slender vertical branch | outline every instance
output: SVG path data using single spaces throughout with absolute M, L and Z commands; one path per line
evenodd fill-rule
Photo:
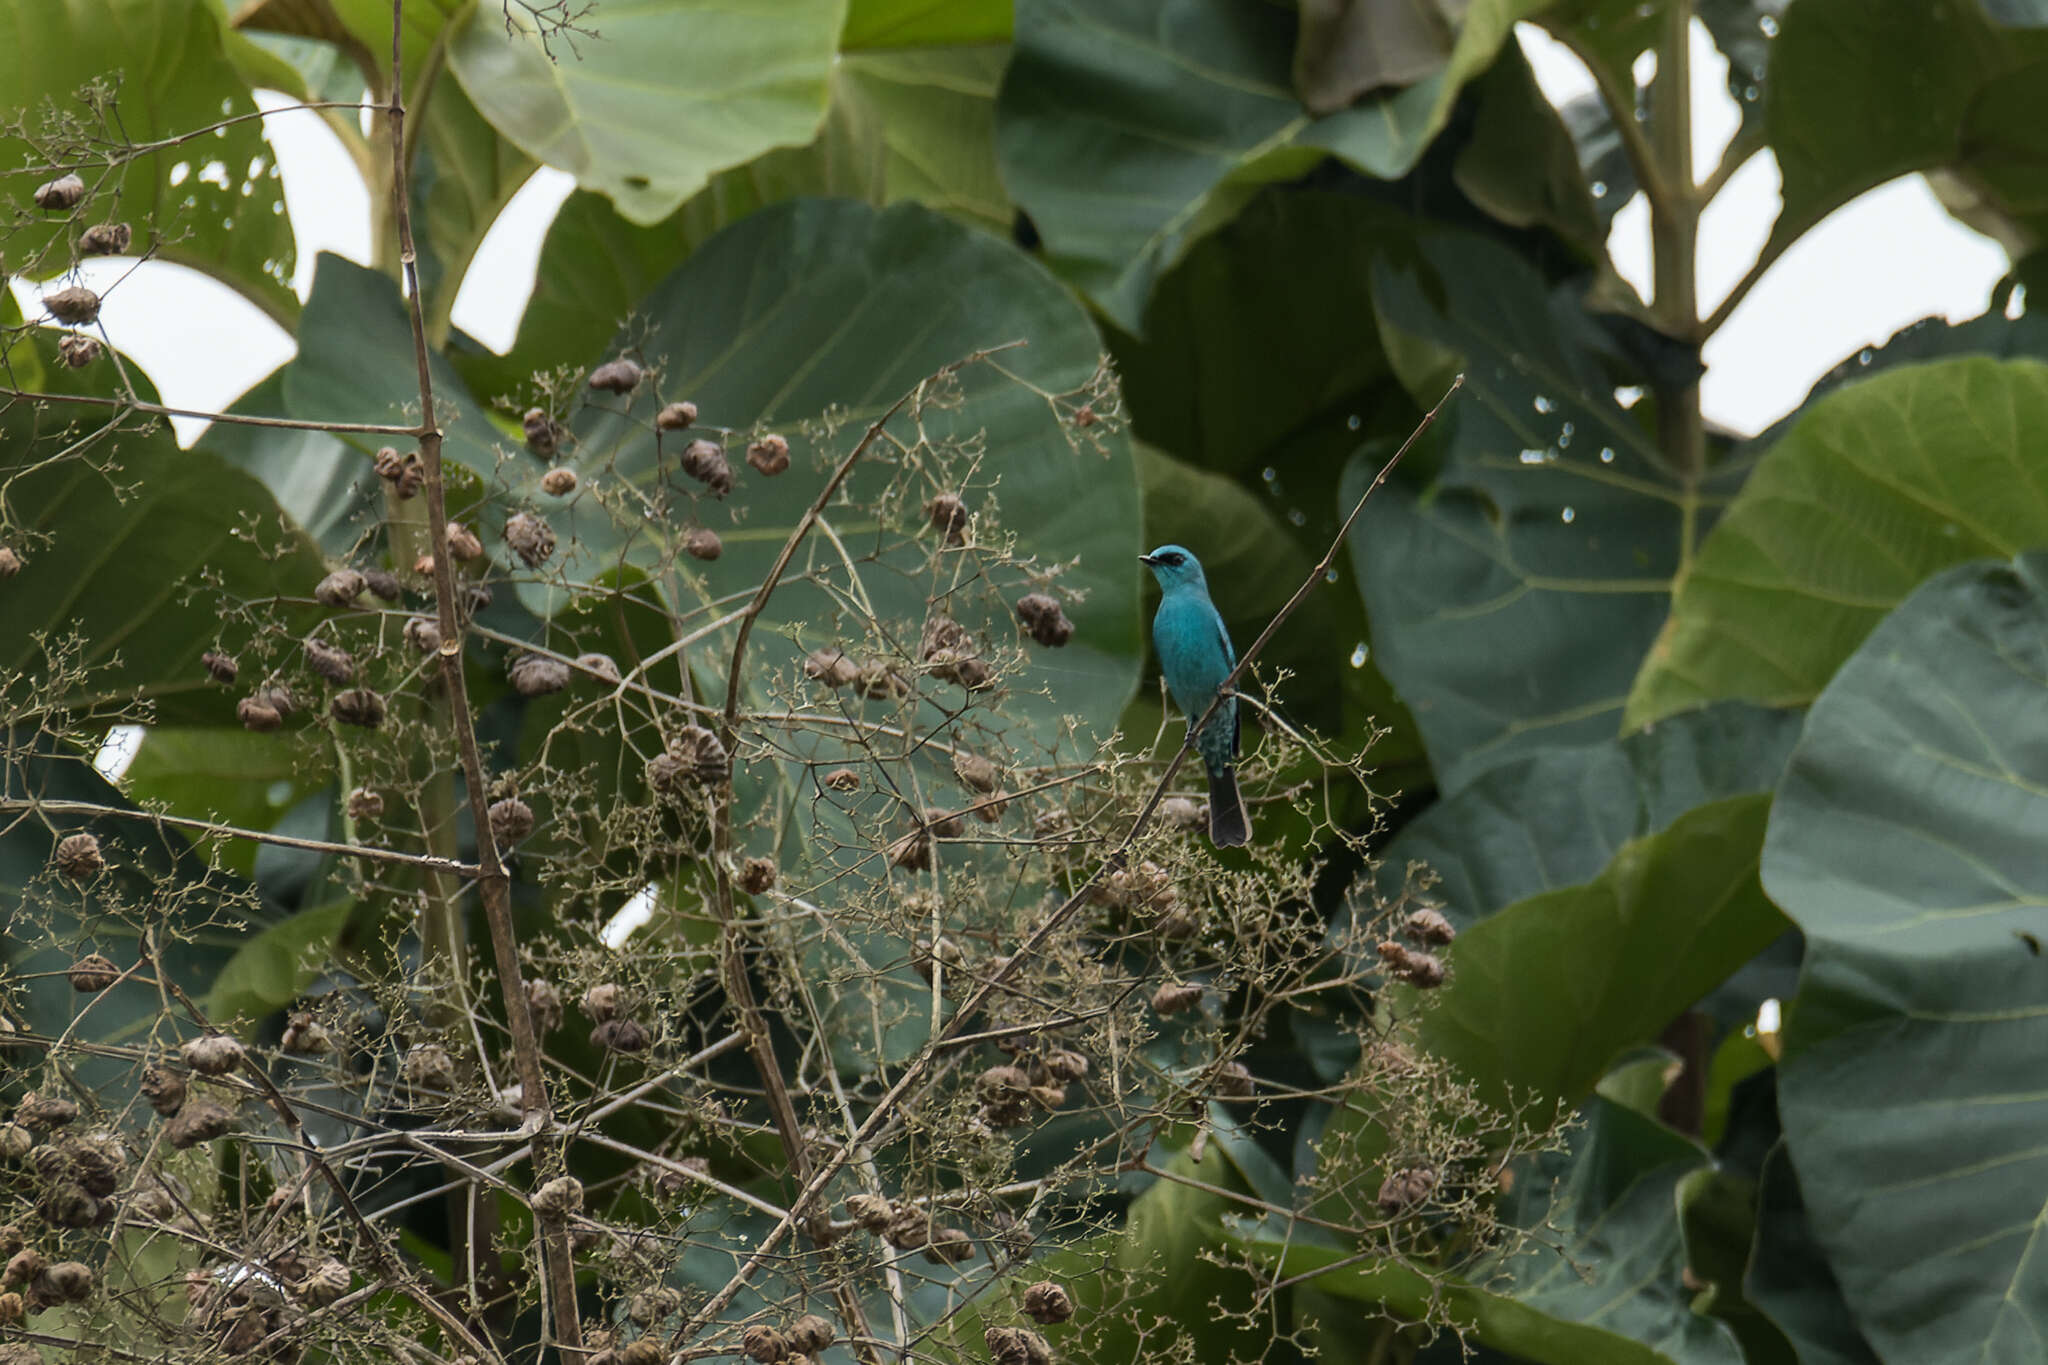
M 1692 153 L 1692 91 L 1690 57 L 1693 0 L 1673 0 L 1666 11 L 1651 106 L 1651 152 L 1669 192 L 1652 204 L 1652 234 L 1655 286 L 1653 309 L 1663 331 L 1695 348 L 1703 341 L 1696 284 L 1698 232 L 1702 201 L 1695 187 Z M 1705 444 L 1697 374 L 1659 385 L 1660 446 L 1685 478 L 1696 480 L 1705 468 Z M 1630 114 L 1616 110 L 1617 122 Z
M 523 981 L 512 924 L 508 878 L 490 825 L 487 787 L 467 697 L 463 666 L 462 615 L 458 608 L 452 557 L 445 552 L 447 520 L 442 458 L 443 435 L 437 425 L 431 363 L 410 213 L 405 156 L 405 109 L 402 41 L 404 0 L 393 0 L 389 131 L 393 168 L 391 201 L 407 298 L 421 408 L 419 434 L 434 581 L 441 644 L 438 653 L 442 682 L 475 827 L 478 869 L 477 888 L 485 914 L 513 1045 L 525 1126 L 529 1132 L 536 1175 L 550 1169 L 558 1160 L 537 1032 Z M 567 1228 L 558 1220 L 535 1220 L 543 1246 L 549 1319 L 558 1341 L 579 1359 L 582 1352 L 582 1335 Z

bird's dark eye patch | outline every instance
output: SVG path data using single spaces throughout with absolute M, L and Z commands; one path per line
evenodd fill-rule
M 1176 552 L 1163 557 L 1165 562 L 1170 566 L 1179 566 L 1185 562 L 1184 557 Z

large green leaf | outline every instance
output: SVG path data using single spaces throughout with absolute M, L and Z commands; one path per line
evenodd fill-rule
M 1659 834 L 1698 805 L 1774 788 L 1800 727 L 1800 715 L 1727 704 L 1681 715 L 1646 731 L 1590 745 L 1539 750 L 1491 768 L 1463 789 L 1439 801 L 1402 829 L 1382 854 L 1375 880 L 1380 896 L 1398 896 L 1411 863 L 1425 863 L 1440 879 L 1432 897 L 1455 926 L 1466 929 L 1516 901 L 1593 882 L 1629 842 Z
M 196 444 L 261 480 L 277 500 L 279 507 L 330 555 L 345 557 L 378 528 L 383 512 L 382 491 L 372 464 L 357 447 L 323 430 L 280 428 L 229 422 L 214 422 Z M 282 368 L 264 378 L 226 410 L 233 415 L 279 417 L 288 413 Z
M 276 167 L 249 90 L 225 53 L 222 24 L 208 0 L 66 0 L 66 4 L 16 0 L 0 9 L 0 108 L 24 111 L 37 141 L 56 147 L 93 147 L 81 170 L 92 195 L 70 216 L 41 215 L 9 232 L 5 251 L 12 269 L 52 276 L 72 265 L 70 242 L 89 224 L 111 219 L 130 223 L 138 252 L 154 238 L 158 257 L 209 272 L 287 324 L 298 310 L 291 286 L 295 247 Z M 40 167 L 23 138 L 8 138 L 0 149 L 0 175 L 22 195 L 38 178 L 22 168 Z M 102 138 L 130 145 L 186 138 L 108 169 L 101 161 Z M 77 91 L 93 82 L 106 82 L 102 98 L 82 103 Z M 68 121 L 63 130 L 48 125 L 52 117 Z M 211 134 L 201 131 L 240 116 Z
M 490 5 L 476 5 L 450 32 L 446 59 L 471 99 L 495 128 L 533 158 L 573 174 L 582 188 L 604 193 L 629 221 L 646 226 L 666 218 L 722 170 L 740 166 L 772 148 L 801 146 L 813 138 L 827 110 L 829 76 L 847 0 L 792 0 L 769 9 L 735 7 L 706 0 L 611 0 L 602 8 L 596 34 L 555 36 L 553 46 L 576 50 L 548 55 L 531 14 Z
M 1784 932 L 1785 919 L 1763 894 L 1756 873 L 1770 798 L 1757 794 L 1706 802 L 1672 821 L 1663 831 L 1624 842 L 1603 872 L 1588 883 L 1529 896 L 1467 929 L 1447 951 L 1452 976 L 1418 1024 L 1424 1044 L 1474 1081 L 1480 1098 L 1502 1107 L 1514 1096 L 1574 1103 L 1588 1092 L 1623 1050 L 1654 1041 L 1668 1023 Z
M 1468 384 L 1444 423 L 1442 473 L 1423 494 L 1395 479 L 1375 498 L 1351 542 L 1380 666 L 1415 714 L 1442 788 L 1453 792 L 1491 764 L 1546 745 L 1592 742 L 1616 733 L 1629 684 L 1666 614 L 1670 592 L 1717 505 L 1745 470 L 1735 461 L 1697 478 L 1669 468 L 1633 411 L 1620 406 L 1593 322 L 1571 302 L 1548 297 L 1536 272 L 1503 247 L 1462 233 L 1426 232 L 1411 255 L 1389 253 L 1374 268 L 1375 294 L 1386 326 L 1461 357 Z M 1378 466 L 1360 458 L 1346 471 L 1345 502 L 1360 493 Z
M 146 730 L 120 783 L 135 803 L 174 815 L 221 822 L 246 829 L 269 830 L 302 798 L 330 784 L 333 767 L 325 736 L 315 732 L 264 735 L 226 727 L 157 727 Z M 259 849 L 249 841 L 226 841 L 213 850 L 221 865 L 243 877 L 253 876 Z
M 6 585 L 7 609 L 0 613 L 0 679 L 11 684 L 0 707 L 0 723 L 13 723 L 55 706 L 90 709 L 140 700 L 150 703 L 159 722 L 220 723 L 233 717 L 233 701 L 205 672 L 200 655 L 220 647 L 236 653 L 259 629 L 234 608 L 280 594 L 307 596 L 324 571 L 317 547 L 281 513 L 269 491 L 258 480 L 201 449 L 180 452 L 167 425 L 111 426 L 109 408 L 16 400 L 0 409 L 0 481 L 13 544 L 26 564 Z M 36 340 L 53 393 L 103 395 L 107 361 L 85 372 L 58 363 L 48 333 Z
M 1472 137 L 1455 160 L 1454 177 L 1460 192 L 1498 221 L 1512 225 L 1547 227 L 1593 260 L 1600 260 L 1607 234 L 1571 133 L 1557 108 L 1544 95 L 1519 47 L 1511 44 L 1491 69 L 1474 84 L 1477 108 Z
M 1692 1311 L 1681 1278 L 1687 1260 L 1678 1211 L 1680 1183 L 1706 1161 L 1705 1155 L 1681 1137 L 1622 1106 L 1596 1099 L 1588 1105 L 1570 1152 L 1549 1156 L 1517 1175 L 1514 1194 L 1503 1201 L 1503 1215 L 1534 1235 L 1514 1243 L 1510 1254 L 1485 1257 L 1454 1275 L 1427 1276 L 1415 1267 L 1383 1259 L 1358 1261 L 1355 1249 L 1324 1241 L 1315 1230 L 1261 1227 L 1246 1247 L 1290 1277 L 1322 1272 L 1306 1283 L 1317 1291 L 1386 1307 L 1406 1318 L 1448 1313 L 1470 1340 L 1540 1365 L 1738 1365 L 1744 1356 L 1727 1324 Z
M 1544 7 L 1550 0 L 1473 0 L 1443 70 L 1408 87 L 1318 118 L 1307 111 L 1291 87 L 1296 18 L 1287 7 L 1208 0 L 1022 0 L 1016 20 L 1016 50 L 999 99 L 997 133 L 1006 182 L 1043 237 L 1049 259 L 1123 329 L 1137 332 L 1152 285 L 1197 238 L 1230 219 L 1260 184 L 1297 177 L 1330 154 L 1375 177 L 1396 178 L 1412 167 L 1445 121 L 1460 88 L 1490 64 L 1515 21 Z
M 1988 165 L 2004 164 L 1977 128 L 1971 129 L 1975 103 L 1997 79 L 2033 64 L 2036 74 L 2004 92 L 1993 122 L 2000 126 L 2039 125 L 2048 114 L 2048 86 L 2037 64 L 2048 58 L 2048 34 L 1995 27 L 1978 0 L 1927 0 L 1923 3 L 1873 6 L 1858 0 L 1802 0 L 1789 8 L 1771 51 L 1765 94 L 1765 130 L 1783 176 L 1783 205 L 1768 250 L 1786 246 L 1847 199 L 1903 173 L 1990 158 Z
M 240 946 L 215 977 L 204 1004 L 209 1018 L 219 1023 L 239 1019 L 255 1022 L 289 1004 L 325 970 L 355 902 L 341 901 L 331 905 L 301 911 L 261 930 Z
M 1014 8 L 1009 0 L 973 0 L 972 4 L 952 0 L 849 0 L 846 21 L 838 45 L 848 53 L 871 48 L 900 48 L 978 43 L 1006 43 L 1011 35 Z
M 1007 233 L 1015 215 L 1000 176 L 995 155 L 995 101 L 1010 49 L 1000 45 L 963 46 L 848 54 L 840 59 L 834 98 L 853 101 L 859 121 L 882 143 L 885 203 L 913 200 Z
M 1876 1365 L 1877 1359 L 1850 1316 L 1838 1282 L 1816 1237 L 1800 1191 L 1799 1181 L 1783 1142 L 1770 1151 L 1759 1182 L 1756 1215 L 1756 1242 L 1744 1283 L 1745 1296 L 1767 1315 L 1794 1344 L 1804 1365 Z
M 2048 365 L 1963 358 L 1891 371 L 1832 393 L 1813 406 L 1768 454 L 1703 546 L 1680 588 L 1669 620 L 1628 696 L 1627 723 L 1635 726 L 1718 697 L 1747 697 L 1776 706 L 1809 702 L 1882 617 L 1926 577 L 1947 565 L 1987 554 L 2007 556 L 2048 539 L 2048 474 L 2037 455 L 2048 434 Z
M 2040 724 L 2048 674 L 2048 557 L 2032 553 L 2018 561 L 1951 568 L 1913 593 L 1862 643 L 1815 702 L 1777 798 L 1763 860 L 1769 893 L 1805 930 L 1809 948 L 1800 994 L 1787 1026 L 1779 1086 L 1784 1128 L 1813 1225 L 1859 1326 L 1880 1358 L 1926 1362 L 2026 1359 L 2036 1353 L 2048 1294 L 2039 1193 L 2048 1174 L 2040 1133 L 2048 1118 L 2037 1062 L 2048 1042 L 2048 976 L 2042 972 L 2040 938 L 2048 921 L 2048 865 L 2040 851 L 2048 811 L 2048 730 Z

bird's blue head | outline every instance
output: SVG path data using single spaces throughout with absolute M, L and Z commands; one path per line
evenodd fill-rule
M 1193 554 L 1181 546 L 1166 544 L 1139 558 L 1141 562 L 1149 566 L 1163 591 L 1190 588 L 1206 592 L 1206 583 L 1201 565 Z

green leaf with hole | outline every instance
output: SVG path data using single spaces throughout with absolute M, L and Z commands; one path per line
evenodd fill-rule
M 1799 997 L 1787 1023 L 1778 1089 L 1785 1133 L 1815 1234 L 1828 1256 L 1858 1326 L 1880 1358 L 1930 1362 L 2026 1359 L 2035 1351 L 2048 1293 L 2037 1192 L 2048 1173 L 2039 1134 L 2048 1117 L 2036 1061 L 2048 1044 L 2048 979 L 2041 946 L 2048 929 L 2048 862 L 2041 857 L 2041 832 L 2048 821 L 2048 731 L 2040 722 L 2048 690 L 2048 555 L 2032 551 L 2018 560 L 1968 564 L 1945 571 L 1909 595 L 1862 643 L 1816 700 L 1778 795 L 1764 852 L 1764 885 L 1806 934 L 1808 950 Z
M 257 118 L 253 97 L 225 51 L 222 23 L 209 0 L 69 0 L 61 4 L 17 4 L 0 11 L 0 113 L 24 115 L 36 142 L 58 147 L 93 140 L 81 171 L 90 195 L 70 216 L 26 209 L 33 218 L 12 232 L 6 246 L 12 271 L 46 278 L 66 271 L 74 262 L 72 242 L 87 226 L 103 221 L 127 221 L 138 253 L 153 244 L 157 257 L 206 272 L 230 285 L 288 327 L 299 311 L 290 286 L 296 252 L 275 161 Z M 0 149 L 0 174 L 26 204 L 28 188 L 58 175 L 30 156 L 30 141 L 10 137 Z M 109 167 L 102 148 L 159 143 L 166 145 Z M 101 93 L 81 100 L 88 85 Z
M 532 157 L 574 175 L 582 188 L 605 194 L 626 219 L 641 226 L 661 221 L 702 188 L 715 173 L 742 165 L 771 149 L 809 143 L 826 114 L 831 70 L 847 0 L 793 0 L 770 9 L 735 7 L 702 0 L 610 0 L 587 32 L 543 34 L 534 15 L 477 5 L 449 31 L 446 60 L 477 108 L 498 131 Z
M 1290 8 L 1203 0 L 1019 0 L 1013 56 L 998 104 L 997 137 L 1006 183 L 1042 236 L 1049 261 L 1122 328 L 1136 333 L 1154 283 L 1198 238 L 1229 220 L 1262 184 L 1297 178 L 1329 155 L 1376 177 L 1405 175 L 1443 126 L 1460 89 L 1490 64 L 1517 20 L 1546 7 L 1550 0 L 1473 0 L 1441 70 L 1407 87 L 1319 117 L 1309 112 L 1295 92 L 1292 74 L 1297 24 Z
M 1742 697 L 1776 706 L 1810 701 L 1883 617 L 1928 576 L 1947 566 L 1987 554 L 2007 556 L 2048 539 L 2048 475 L 2037 455 L 2048 438 L 2048 364 L 1970 357 L 1896 369 L 1839 389 L 1814 404 L 1767 454 L 1703 546 L 1674 599 L 1672 612 L 1633 685 L 1626 715 L 1630 728 L 1717 698 Z

